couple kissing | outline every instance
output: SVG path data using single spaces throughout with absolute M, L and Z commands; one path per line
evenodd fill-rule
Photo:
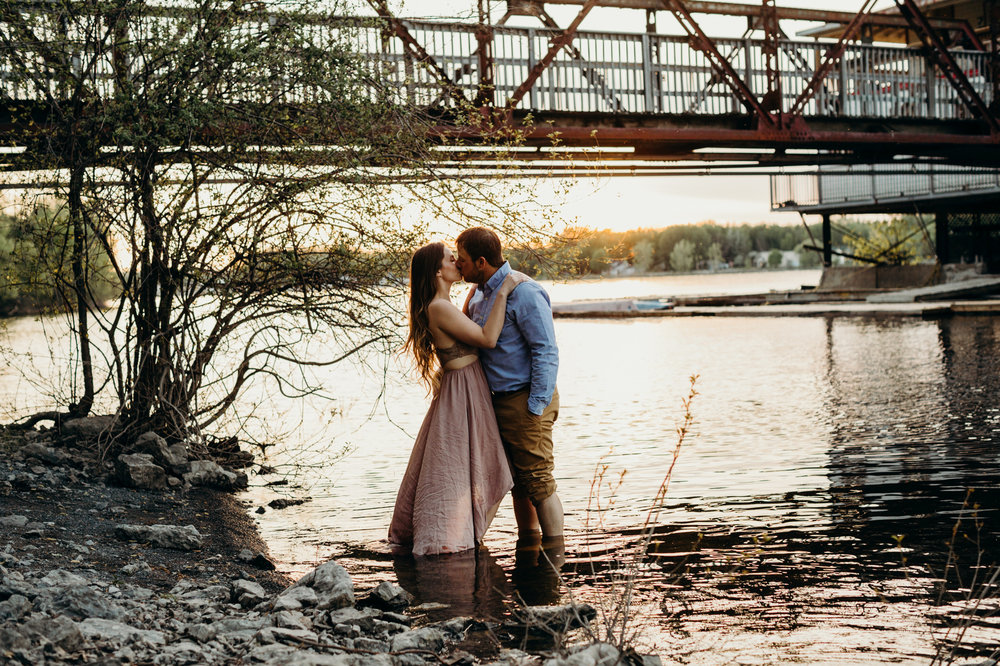
M 459 234 L 455 253 L 441 242 L 424 245 L 413 254 L 410 269 L 409 331 L 405 349 L 413 355 L 420 378 L 430 388 L 433 398 L 415 441 L 397 497 L 389 530 L 389 542 L 410 549 L 415 556 L 460 552 L 478 546 L 504 497 L 511 490 L 520 540 L 541 536 L 548 541 L 563 539 L 563 511 L 554 480 L 552 427 L 558 415 L 559 403 L 556 381 L 558 361 L 550 299 L 542 286 L 505 262 L 499 237 L 490 229 L 475 226 Z M 463 279 L 473 285 L 461 310 L 451 299 L 452 284 Z

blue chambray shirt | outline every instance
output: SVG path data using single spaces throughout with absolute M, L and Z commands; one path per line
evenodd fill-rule
M 516 391 L 529 385 L 528 410 L 540 416 L 551 400 L 555 389 L 558 366 L 558 351 L 556 346 L 550 299 L 544 289 L 536 281 L 527 281 L 518 285 L 508 297 L 504 324 L 495 349 L 480 349 L 480 357 L 491 392 Z M 511 271 L 509 263 L 505 262 L 488 281 L 480 285 L 468 306 L 470 316 L 480 326 L 484 325 L 495 299 L 495 291 Z

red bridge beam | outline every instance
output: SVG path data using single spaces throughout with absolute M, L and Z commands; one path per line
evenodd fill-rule
M 946 134 L 924 131 L 875 132 L 852 130 L 816 130 L 776 132 L 772 129 L 744 129 L 697 127 L 690 128 L 620 127 L 595 128 L 584 126 L 546 125 L 520 129 L 524 134 L 527 145 L 552 146 L 553 137 L 557 137 L 561 146 L 575 147 L 598 146 L 606 148 L 655 144 L 662 152 L 672 144 L 682 146 L 685 153 L 693 147 L 766 147 L 780 149 L 800 148 L 826 150 L 863 150 L 887 154 L 924 155 L 939 155 L 952 149 L 978 149 L 990 156 L 991 163 L 1000 163 L 1000 137 L 977 134 Z M 445 138 L 466 140 L 471 144 L 491 142 L 492 137 L 478 132 L 475 128 L 440 125 L 431 132 Z M 637 152 L 632 158 L 642 160 L 642 152 Z

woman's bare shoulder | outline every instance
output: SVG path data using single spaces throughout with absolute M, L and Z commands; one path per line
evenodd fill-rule
M 429 310 L 433 309 L 437 310 L 444 309 L 457 309 L 457 307 L 451 300 L 442 298 L 433 298 L 427 306 Z
M 445 317 L 450 316 L 453 312 L 458 312 L 458 308 L 452 301 L 441 298 L 434 298 L 427 306 L 428 315 L 435 317 Z

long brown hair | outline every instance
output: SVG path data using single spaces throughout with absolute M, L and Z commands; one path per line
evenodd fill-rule
M 436 273 L 441 268 L 444 257 L 444 244 L 440 242 L 433 242 L 419 248 L 411 258 L 410 273 L 409 330 L 404 350 L 414 353 L 419 376 L 432 392 L 436 392 L 440 380 L 433 348 L 433 341 L 427 311 L 428 306 L 436 294 Z

